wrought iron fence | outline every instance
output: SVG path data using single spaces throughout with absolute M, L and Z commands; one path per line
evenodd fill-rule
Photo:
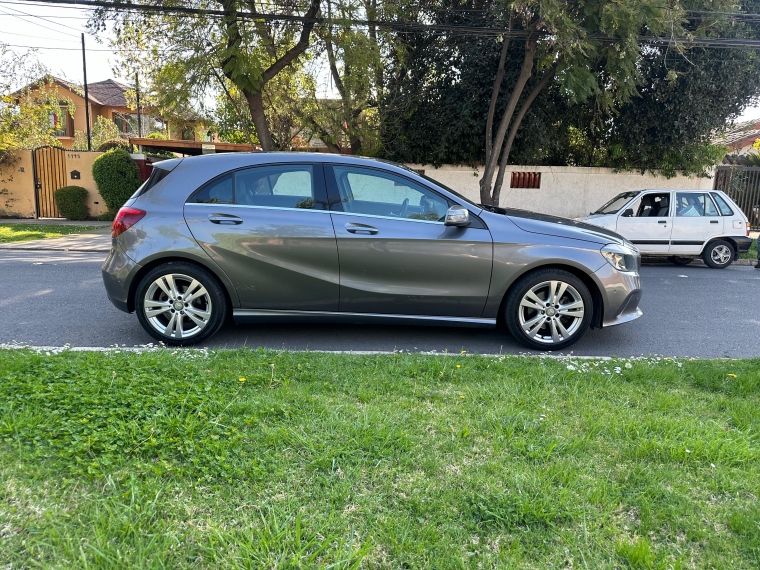
M 760 231 L 760 167 L 753 167 L 730 165 L 730 166 L 717 166 L 714 182 L 714 189 L 723 191 L 740 207 L 749 220 L 753 231 Z

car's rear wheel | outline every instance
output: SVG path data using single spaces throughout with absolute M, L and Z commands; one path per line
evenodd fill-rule
M 722 240 L 717 240 L 708 244 L 702 256 L 703 260 L 709 267 L 720 269 L 726 268 L 732 264 L 734 255 L 734 250 L 732 246 L 729 242 Z
M 573 274 L 559 269 L 536 270 L 521 278 L 511 289 L 506 299 L 504 317 L 508 329 L 515 339 L 525 346 L 538 350 L 558 350 L 566 348 L 580 339 L 589 328 L 593 310 L 592 296 L 585 284 Z
M 199 266 L 188 262 L 170 262 L 153 268 L 141 280 L 136 290 L 135 307 L 139 322 L 152 337 L 171 346 L 186 346 L 199 343 L 209 338 L 219 330 L 226 318 L 228 311 L 226 298 L 221 286 L 211 273 Z
M 680 265 L 684 266 L 690 264 L 695 259 L 691 257 L 676 256 L 672 256 L 667 259 L 671 262 L 676 265 Z

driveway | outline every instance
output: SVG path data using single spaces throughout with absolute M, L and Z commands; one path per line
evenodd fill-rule
M 644 295 L 641 305 L 645 315 L 635 322 L 607 329 L 590 331 L 572 350 L 576 355 L 617 356 L 660 355 L 686 357 L 760 357 L 760 271 L 747 266 L 716 270 L 703 267 L 679 267 L 662 265 L 642 267 Z M 85 346 L 142 345 L 153 341 L 139 326 L 135 316 L 117 311 L 107 299 L 99 276 L 104 253 L 81 253 L 46 251 L 0 250 L 0 343 L 22 343 L 40 346 Z M 299 350 L 386 351 L 390 350 L 486 353 L 526 353 L 504 330 L 439 327 L 333 325 L 288 325 L 228 326 L 203 346 L 232 348 L 241 346 Z

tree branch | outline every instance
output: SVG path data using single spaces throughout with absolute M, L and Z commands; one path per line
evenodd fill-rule
M 274 77 L 308 48 L 310 34 L 316 23 L 314 19 L 318 12 L 320 7 L 320 0 L 311 0 L 310 6 L 304 17 L 309 21 L 304 22 L 298 42 L 292 47 L 279 59 L 274 62 L 270 67 L 266 69 L 262 75 L 262 86 Z

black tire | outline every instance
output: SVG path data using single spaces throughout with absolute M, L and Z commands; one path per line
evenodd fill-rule
M 705 264 L 712 268 L 721 269 L 729 267 L 733 262 L 736 253 L 731 243 L 724 240 L 715 240 L 707 245 L 701 256 Z M 727 254 L 727 260 L 725 260 Z
M 539 269 L 524 275 L 510 289 L 504 303 L 504 320 L 511 335 L 519 342 L 529 348 L 543 351 L 564 349 L 578 341 L 589 328 L 593 312 L 593 302 L 591 292 L 580 279 L 571 273 L 558 269 Z M 583 317 L 570 317 L 556 314 L 556 303 L 553 307 L 546 306 L 552 281 L 562 282 L 570 286 L 557 301 L 560 306 L 571 300 L 577 304 L 576 297 L 582 302 Z M 536 309 L 521 306 L 524 297 L 535 288 L 538 289 L 532 293 L 544 303 L 543 312 Z M 558 342 L 551 337 L 552 327 L 556 327 L 554 333 L 558 332 L 557 321 L 570 334 L 566 339 L 560 333 Z M 522 328 L 535 319 L 539 319 L 535 326 L 539 326 L 532 337 Z M 546 287 L 546 296 L 542 297 L 542 287 Z M 551 320 L 555 320 L 555 324 L 551 326 Z M 540 320 L 541 316 L 545 317 L 544 321 Z
M 214 275 L 206 269 L 194 263 L 181 261 L 173 261 L 157 266 L 144 275 L 135 292 L 134 306 L 140 324 L 153 338 L 170 346 L 189 346 L 205 341 L 216 333 L 225 322 L 229 313 L 228 301 L 222 286 Z M 156 313 L 149 316 L 146 312 L 146 297 L 149 305 L 156 307 Z M 176 291 L 180 293 L 176 299 L 167 295 L 167 287 L 169 292 Z M 189 291 L 190 296 L 189 303 L 183 302 L 189 300 L 181 298 L 184 293 Z M 170 336 L 158 330 L 162 326 L 167 331 L 174 333 Z M 205 293 L 193 282 L 197 282 L 204 289 Z M 156 281 L 163 277 L 162 286 Z M 191 336 L 182 337 L 184 331 Z M 184 305 L 183 310 L 179 311 L 179 305 Z M 165 308 L 171 303 L 171 308 Z
M 683 266 L 688 265 L 694 261 L 694 258 L 690 257 L 676 256 L 672 256 L 667 259 L 673 264 Z

